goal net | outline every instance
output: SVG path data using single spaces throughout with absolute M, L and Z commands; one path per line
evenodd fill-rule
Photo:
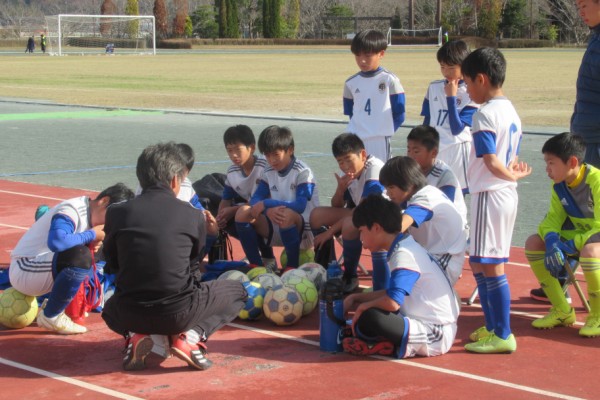
M 438 28 L 426 29 L 417 29 L 413 30 L 405 29 L 396 29 L 390 28 L 387 34 L 388 46 L 442 46 L 442 27 Z
M 156 54 L 155 16 L 100 15 L 81 15 L 61 14 L 46 17 L 47 35 L 47 51 L 50 55 L 87 54 Z

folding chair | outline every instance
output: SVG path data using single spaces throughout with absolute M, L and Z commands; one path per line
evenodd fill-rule
M 369 276 L 369 272 L 359 261 L 358 266 L 360 270 L 364 275 Z M 334 236 L 339 245 L 343 247 L 343 239 L 339 236 Z M 343 255 L 343 251 L 337 261 L 338 265 L 342 265 L 344 260 Z

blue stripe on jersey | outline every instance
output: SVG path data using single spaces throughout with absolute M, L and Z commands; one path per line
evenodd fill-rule
M 85 245 L 96 239 L 96 234 L 94 230 L 89 230 L 79 233 L 74 233 L 75 229 L 75 226 L 73 222 L 68 216 L 57 214 L 52 217 L 52 219 L 47 242 L 48 248 L 53 252 L 61 252 L 76 246 L 79 245 Z
M 404 213 L 412 217 L 414 221 L 412 225 L 418 228 L 422 223 L 430 220 L 433 216 L 433 211 L 429 209 L 422 207 L 417 204 L 409 204 Z
M 484 264 L 498 264 L 505 263 L 509 261 L 509 257 L 497 257 L 499 258 L 491 257 L 470 256 L 469 259 L 470 262 L 474 262 Z
M 567 185 L 564 181 L 557 184 L 554 184 L 553 187 L 557 195 L 560 200 L 563 207 L 568 215 L 572 217 L 579 218 L 586 218 L 584 213 L 578 206 L 576 201 L 569 190 Z
M 236 193 L 233 188 L 227 185 L 225 185 L 223 189 L 222 198 L 224 200 L 231 200 L 235 198 Z
M 403 92 L 398 94 L 394 94 L 390 95 L 390 100 L 392 112 L 394 128 L 394 131 L 398 129 L 401 126 L 405 119 L 405 96 Z
M 453 202 L 454 202 L 456 189 L 455 187 L 451 185 L 447 185 L 447 186 L 440 187 L 437 189 L 439 189 Z
M 348 115 L 351 119 L 353 115 L 353 109 L 354 103 L 353 99 L 345 98 L 344 96 L 343 101 L 343 111 L 344 115 Z
M 404 302 L 404 297 L 410 294 L 416 282 L 420 278 L 420 273 L 412 270 L 405 269 L 401 267 L 392 270 L 388 289 L 386 291 L 387 296 L 394 300 L 398 305 L 402 306 Z M 394 268 L 394 266 L 390 266 L 390 268 Z
M 478 131 L 473 134 L 473 144 L 475 148 L 476 156 L 479 158 L 486 154 L 496 154 L 496 133 L 489 131 Z
M 384 192 L 384 188 L 378 180 L 369 180 L 365 182 L 361 196 L 361 200 L 372 194 L 380 195 Z
M 424 117 L 423 125 L 429 125 L 430 123 L 430 106 L 428 98 L 424 98 L 422 105 L 422 109 L 420 115 Z
M 195 192 L 193 196 L 189 201 L 189 203 L 195 208 L 201 211 L 205 211 L 204 207 L 203 207 L 197 194 Z

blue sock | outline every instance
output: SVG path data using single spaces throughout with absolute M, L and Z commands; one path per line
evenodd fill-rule
M 379 251 L 371 253 L 372 259 L 372 264 L 373 268 L 372 275 L 373 290 L 375 291 L 385 289 L 389 286 L 390 274 L 389 266 L 387 260 L 387 252 L 383 251 Z
M 489 302 L 488 291 L 485 277 L 483 273 L 478 273 L 473 275 L 476 281 L 478 290 L 478 294 L 484 315 L 485 324 L 487 331 L 492 331 L 494 328 L 494 321 L 493 314 Z
M 66 267 L 55 277 L 53 286 L 46 305 L 44 311 L 45 316 L 51 318 L 56 316 L 65 310 L 76 294 L 85 278 L 90 273 L 90 269 L 84 269 L 76 267 Z
M 361 254 L 362 248 L 362 243 L 359 239 L 349 240 L 343 239 L 343 253 L 345 276 L 357 276 L 357 269 Z
M 261 266 L 263 265 L 262 259 L 259 252 L 258 247 L 257 233 L 254 228 L 250 223 L 236 222 L 236 230 L 243 249 L 250 264 Z
M 280 228 L 280 236 L 284 246 L 287 256 L 287 267 L 297 268 L 299 265 L 300 241 L 300 235 L 297 228 L 294 224 L 293 226 L 286 228 Z
M 510 290 L 506 276 L 505 274 L 497 277 L 486 277 L 487 290 L 489 302 L 492 308 L 492 311 L 494 315 L 494 334 L 504 340 L 511 334 L 510 323 Z

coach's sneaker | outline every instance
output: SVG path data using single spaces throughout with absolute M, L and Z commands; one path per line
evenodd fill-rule
M 51 318 L 45 316 L 43 308 L 39 313 L 36 320 L 38 326 L 57 333 L 65 335 L 75 334 L 79 334 L 87 332 L 87 328 L 75 323 L 63 312 L 56 316 Z
M 494 332 L 492 331 L 488 331 L 485 325 L 473 331 L 469 336 L 469 340 L 470 338 L 471 342 L 476 342 L 483 339 L 488 337 L 489 336 Z
M 124 351 L 125 352 L 125 356 L 123 360 L 123 368 L 127 371 L 136 371 L 145 369 L 145 359 L 150 353 L 154 345 L 152 338 L 148 335 L 133 333 L 130 332 L 126 339 L 126 343 Z
M 357 276 L 345 276 L 345 274 L 342 278 L 343 282 L 343 292 L 344 294 L 348 294 L 353 292 L 358 288 L 359 282 L 359 281 Z
M 552 307 L 549 313 L 543 317 L 532 321 L 532 326 L 537 329 L 549 329 L 553 328 L 557 326 L 570 326 L 574 324 L 576 320 L 575 312 L 573 308 L 570 308 L 569 312 L 566 313 L 561 311 L 555 307 Z
M 492 333 L 487 337 L 475 342 L 464 345 L 465 350 L 472 352 L 484 354 L 509 353 L 516 351 L 517 346 L 515 338 L 513 334 L 511 334 L 505 339 L 501 338 Z
M 350 354 L 359 356 L 372 355 L 377 355 L 390 356 L 394 354 L 395 347 L 393 343 L 388 341 L 384 341 L 372 343 L 368 343 L 356 337 L 347 337 L 342 340 L 343 350 Z
M 593 337 L 600 336 L 600 314 L 589 314 L 586 320 L 585 324 L 579 331 L 579 336 L 589 337 Z
M 212 366 L 212 362 L 206 357 L 207 351 L 206 343 L 200 341 L 194 344 L 190 343 L 187 339 L 186 334 L 182 333 L 182 334 L 171 336 L 171 351 L 173 355 L 187 363 L 191 367 L 200 370 L 207 370 Z

